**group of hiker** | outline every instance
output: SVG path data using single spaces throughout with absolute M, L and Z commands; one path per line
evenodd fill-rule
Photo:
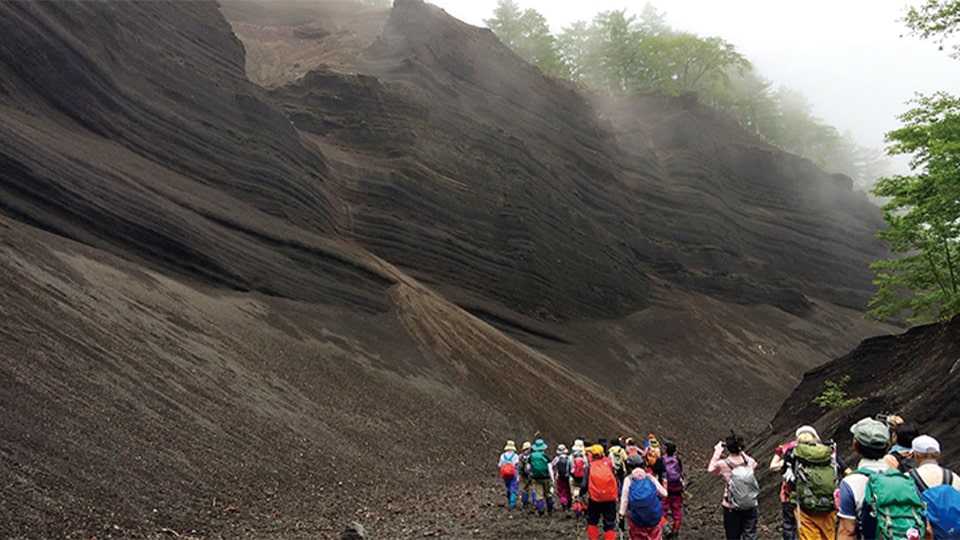
M 685 485 L 683 466 L 674 443 L 661 440 L 653 433 L 638 442 L 628 437 L 598 439 L 595 444 L 578 438 L 569 449 L 563 443 L 556 446 L 554 458 L 549 456 L 547 443 L 542 439 L 524 443 L 518 451 L 514 441 L 507 441 L 498 463 L 500 477 L 504 483 L 508 508 L 531 508 L 541 515 L 558 510 L 572 512 L 577 519 L 585 518 L 587 539 L 594 540 L 605 540 L 615 540 L 618 530 L 629 530 L 631 540 L 658 540 L 679 535 L 683 519 L 683 496 Z
M 776 448 L 769 469 L 780 476 L 779 500 L 782 508 L 782 535 L 784 540 L 960 540 L 960 477 L 940 465 L 941 444 L 898 416 L 883 415 L 858 421 L 850 430 L 856 465 L 848 468 L 834 442 L 822 440 L 814 426 L 797 428 L 792 439 Z M 678 537 L 681 532 L 686 478 L 676 445 L 651 434 L 637 444 L 630 438 L 600 439 L 594 444 L 578 438 L 570 449 L 559 443 L 552 458 L 544 439 L 524 443 L 518 451 L 514 441 L 508 441 L 499 460 L 499 474 L 504 484 L 508 509 L 529 508 L 541 515 L 559 510 L 573 513 L 578 520 L 585 517 L 588 540 L 615 540 L 619 531 L 628 531 L 630 540 L 659 540 Z M 725 487 L 721 502 L 726 540 L 756 540 L 758 536 L 760 485 L 757 479 L 757 462 L 746 453 L 743 438 L 733 433 L 716 445 L 706 471 L 722 479 Z
M 796 431 L 794 439 L 778 447 L 770 464 L 771 469 L 781 474 L 780 498 L 783 523 L 782 532 L 784 540 L 960 540 L 960 480 L 950 470 L 940 466 L 941 445 L 934 437 L 921 434 L 915 425 L 905 422 L 900 416 L 880 415 L 874 418 L 864 418 L 851 427 L 852 449 L 857 463 L 851 468 L 844 463 L 834 443 L 822 440 L 814 427 L 804 426 Z

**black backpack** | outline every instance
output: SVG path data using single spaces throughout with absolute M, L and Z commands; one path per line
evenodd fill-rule
M 570 461 L 568 457 L 564 455 L 557 458 L 557 463 L 555 469 L 556 474 L 557 478 L 561 479 L 565 479 L 569 478 L 570 474 Z

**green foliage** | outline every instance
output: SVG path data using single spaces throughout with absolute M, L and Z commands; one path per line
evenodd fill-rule
M 855 406 L 862 402 L 864 398 L 850 398 L 847 393 L 846 388 L 850 381 L 850 376 L 844 376 L 838 381 L 828 380 L 824 383 L 824 387 L 820 395 L 813 400 L 813 403 L 826 410 L 836 410 L 843 409 Z
M 551 33 L 547 21 L 543 15 L 532 9 L 522 10 L 514 0 L 500 0 L 494 11 L 493 17 L 484 21 L 502 41 L 523 59 L 539 68 L 546 74 L 557 76 L 565 76 L 555 38 Z
M 892 154 L 912 155 L 911 174 L 883 178 L 876 187 L 875 194 L 890 199 L 884 207 L 884 215 L 889 227 L 879 234 L 900 257 L 875 263 L 877 293 L 870 304 L 872 316 L 883 319 L 907 316 L 911 322 L 921 323 L 947 319 L 960 313 L 960 99 L 942 92 L 929 96 L 921 96 L 914 100 L 915 107 L 900 117 L 905 126 L 888 134 Z
M 925 0 L 921 5 L 910 8 L 905 19 L 907 26 L 917 35 L 925 39 L 934 39 L 939 45 L 941 50 L 945 49 L 944 44 L 960 30 L 960 0 Z M 960 58 L 960 43 L 954 45 L 954 56 Z
M 810 159 L 829 171 L 847 174 L 866 190 L 888 170 L 888 162 L 880 150 L 860 147 L 853 139 L 815 117 L 805 97 L 788 89 L 774 90 L 770 82 L 757 74 L 749 60 L 730 43 L 718 37 L 704 37 L 670 28 L 664 14 L 648 4 L 637 17 L 624 10 L 600 12 L 591 22 L 579 21 L 565 28 L 553 38 L 546 21 L 536 10 L 523 10 L 515 0 L 500 0 L 487 25 L 518 55 L 550 75 L 564 77 L 597 91 L 613 95 L 637 93 L 658 93 L 667 95 L 696 94 L 701 102 L 731 115 L 745 127 L 772 144 Z

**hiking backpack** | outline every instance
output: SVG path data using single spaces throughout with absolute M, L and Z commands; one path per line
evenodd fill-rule
M 582 455 L 578 455 L 573 458 L 572 477 L 578 481 L 583 478 L 586 467 L 586 458 Z
M 569 478 L 570 474 L 570 462 L 568 456 L 559 456 L 556 463 L 555 472 L 558 479 L 565 480 Z
M 507 461 L 499 467 L 499 473 L 501 478 L 505 480 L 509 480 L 516 477 L 517 471 L 515 464 L 511 461 Z
M 529 462 L 530 460 L 530 454 L 520 454 L 519 459 L 519 463 L 520 475 L 524 478 L 529 478 L 530 466 Z
M 683 476 L 682 467 L 679 460 L 676 456 L 664 456 L 663 461 L 668 491 L 675 493 L 683 490 Z
M 944 468 L 942 484 L 932 488 L 928 487 L 916 469 L 912 471 L 911 475 L 921 495 L 922 500 L 926 507 L 926 516 L 932 527 L 936 540 L 960 540 L 960 492 L 953 485 L 954 475 L 950 470 Z
M 616 447 L 611 450 L 609 456 L 615 471 L 620 472 L 625 471 L 625 464 L 622 453 L 622 449 L 620 447 Z
M 906 537 L 911 528 L 921 532 L 921 537 L 926 529 L 924 506 L 913 478 L 895 469 L 877 473 L 868 469 L 859 469 L 858 473 L 866 475 L 869 480 L 865 491 L 864 506 L 869 505 L 877 521 L 876 540 L 898 540 Z
M 545 479 L 550 477 L 549 466 L 549 460 L 545 453 L 545 452 L 540 451 L 538 452 L 534 452 L 529 456 L 530 477 L 534 479 Z
M 605 457 L 590 463 L 588 490 L 590 500 L 598 503 L 609 502 L 616 502 L 618 497 L 618 484 L 613 469 L 612 464 L 609 459 Z
M 796 459 L 795 472 L 795 492 L 798 506 L 807 513 L 828 513 L 836 510 L 835 494 L 838 484 L 838 477 L 833 455 L 833 447 L 819 443 L 805 443 L 797 446 L 794 450 L 794 455 Z
M 758 482 L 756 478 L 754 468 L 750 466 L 748 460 L 744 457 L 744 464 L 735 465 L 729 459 L 725 462 L 731 470 L 731 476 L 727 486 L 728 501 L 735 510 L 751 510 L 758 507 L 758 501 L 760 490 Z
M 630 513 L 630 520 L 636 527 L 654 527 L 660 522 L 662 515 L 662 505 L 656 487 L 651 479 L 646 477 L 641 480 L 632 479 L 628 494 L 628 509 Z

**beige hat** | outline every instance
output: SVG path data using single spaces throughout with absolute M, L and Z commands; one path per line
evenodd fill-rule
M 517 450 L 515 442 L 512 440 L 508 440 L 504 448 L 504 451 L 513 451 L 515 452 Z
M 584 441 L 580 439 L 576 439 L 571 449 L 575 452 L 583 452 L 585 448 Z
M 529 450 L 533 447 L 532 446 L 531 442 L 527 441 L 525 441 L 522 445 L 522 450 L 524 451 Z
M 566 454 L 569 452 L 568 451 L 567 447 L 563 444 L 559 444 L 557 447 L 557 453 L 560 454 Z
M 820 437 L 818 433 L 814 427 L 806 425 L 797 429 L 795 435 L 798 440 L 802 438 L 805 434 L 811 437 L 816 441 L 821 441 Z

